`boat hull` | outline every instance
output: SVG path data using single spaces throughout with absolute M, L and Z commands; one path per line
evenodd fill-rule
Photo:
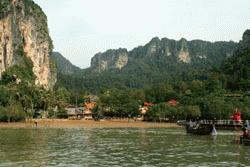
M 211 126 L 207 126 L 195 128 L 187 126 L 186 127 L 186 132 L 191 134 L 202 135 L 210 135 L 212 131 L 212 127 Z

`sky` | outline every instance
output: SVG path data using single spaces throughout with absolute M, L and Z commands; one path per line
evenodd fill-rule
M 39 4 L 48 17 L 48 22 L 50 34 L 52 38 L 54 46 L 54 50 L 59 52 L 74 64 L 82 68 L 86 68 L 90 66 L 91 59 L 96 53 L 105 51 L 109 49 L 126 48 L 130 50 L 140 45 L 144 45 L 150 41 L 153 37 L 176 39 L 186 38 L 188 40 L 200 39 L 210 41 L 228 41 L 232 40 L 238 42 L 241 38 L 243 33 L 246 29 L 250 29 L 250 0 L 33 0 Z

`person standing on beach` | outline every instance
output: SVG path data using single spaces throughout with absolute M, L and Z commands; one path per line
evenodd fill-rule
M 34 123 L 36 128 L 38 126 L 38 122 L 36 121 Z

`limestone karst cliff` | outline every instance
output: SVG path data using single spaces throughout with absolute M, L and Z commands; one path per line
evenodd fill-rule
M 232 56 L 233 52 L 237 46 L 237 43 L 231 42 L 210 42 L 199 40 L 188 41 L 183 38 L 179 40 L 173 40 L 166 38 L 160 39 L 157 36 L 144 46 L 140 46 L 130 51 L 126 49 L 109 50 L 103 53 L 99 53 L 95 55 L 92 59 L 90 68 L 92 72 L 100 72 L 115 69 L 121 70 L 127 67 L 128 64 L 136 64 L 136 62 L 142 62 L 145 64 L 151 64 L 157 61 L 163 66 L 167 67 L 174 64 L 179 65 L 179 69 L 183 65 L 187 66 L 191 66 L 196 68 L 214 65 L 219 65 L 222 61 L 228 57 Z
M 56 81 L 55 72 L 51 72 L 53 71 L 50 66 L 50 59 L 49 57 L 51 53 L 53 48 L 52 41 L 49 35 L 47 23 L 47 18 L 41 8 L 31 0 L 1 0 L 0 3 L 0 74 L 10 67 L 15 64 L 19 64 L 23 63 L 22 51 L 24 52 L 24 56 L 30 58 L 33 64 L 33 72 L 36 77 L 36 84 L 49 88 L 53 87 Z
M 107 52 L 103 53 L 99 53 L 94 56 L 91 61 L 91 66 L 94 70 L 95 72 L 99 72 L 110 69 L 121 69 L 125 66 L 127 65 L 128 61 L 128 51 L 125 49 L 120 49 L 116 50 L 108 50 Z
M 250 30 L 246 30 L 243 35 L 242 39 L 239 43 L 238 49 L 234 52 L 233 56 L 223 62 L 221 68 L 223 72 L 229 76 L 230 76 L 228 83 L 228 87 L 232 89 L 238 89 L 246 91 L 250 91 Z

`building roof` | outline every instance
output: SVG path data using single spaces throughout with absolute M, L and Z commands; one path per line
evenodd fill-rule
M 67 112 L 68 115 L 79 115 L 83 114 L 82 111 L 78 110 L 80 109 L 70 108 L 65 108 Z
M 65 105 L 65 108 L 76 108 L 76 106 L 75 105 L 67 104 L 69 105 Z
M 86 108 L 87 109 L 92 109 L 96 106 L 96 102 L 85 102 L 84 105 Z
M 176 106 L 180 103 L 174 99 L 171 100 L 170 100 L 166 103 L 169 104 L 171 106 Z
M 144 102 L 144 105 L 143 106 L 149 107 L 154 106 L 154 103 L 148 102 Z

